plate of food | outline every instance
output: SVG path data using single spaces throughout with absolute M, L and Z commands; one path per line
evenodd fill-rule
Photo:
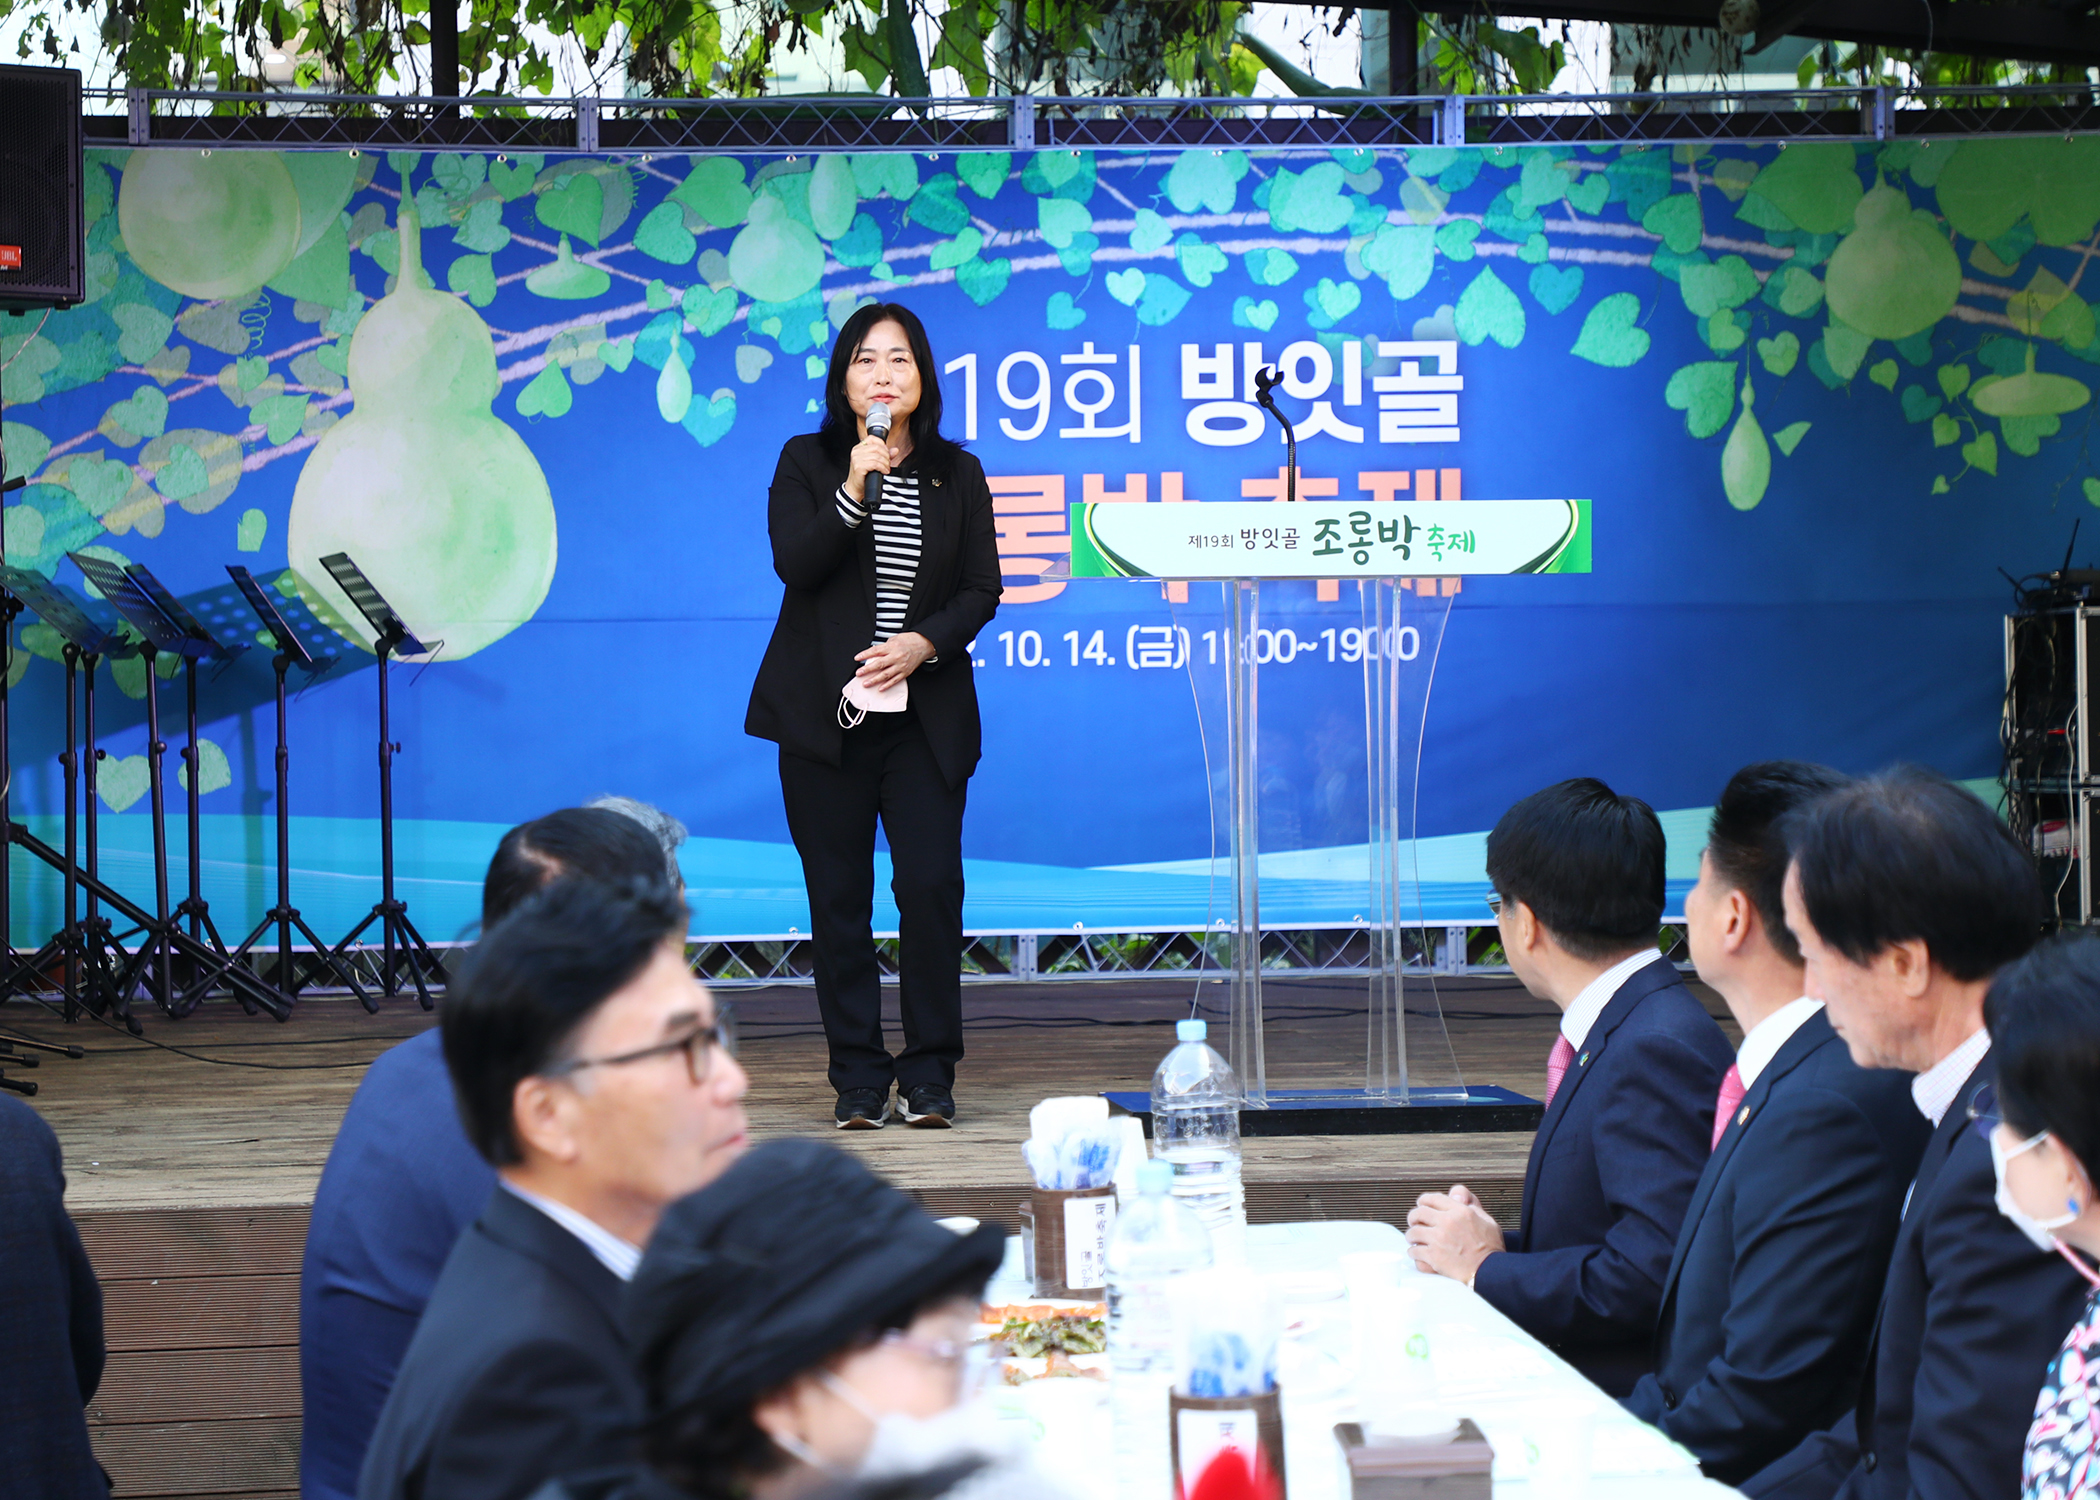
M 1022 1303 L 985 1305 L 978 1330 L 1000 1362 L 1002 1379 L 1011 1386 L 1047 1378 L 1107 1379 L 1106 1330 L 1107 1309 L 1105 1303 L 1055 1299 L 1045 1299 Z

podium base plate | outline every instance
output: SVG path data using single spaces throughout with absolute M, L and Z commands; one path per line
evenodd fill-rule
M 1521 1132 L 1536 1130 L 1545 1111 L 1541 1102 L 1498 1086 L 1475 1084 L 1464 1089 L 1411 1089 L 1408 1099 L 1376 1097 L 1362 1090 L 1268 1090 L 1267 1107 L 1243 1109 L 1239 1115 L 1242 1138 L 1312 1135 Z M 1103 1091 L 1113 1113 L 1136 1115 L 1151 1135 L 1150 1094 L 1136 1091 Z

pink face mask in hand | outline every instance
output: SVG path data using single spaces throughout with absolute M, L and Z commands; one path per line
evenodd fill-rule
M 888 689 L 878 690 L 867 686 L 861 678 L 855 677 L 844 686 L 837 712 L 837 721 L 842 728 L 856 727 L 869 712 L 892 713 L 905 711 L 908 701 L 908 681 L 901 680 Z

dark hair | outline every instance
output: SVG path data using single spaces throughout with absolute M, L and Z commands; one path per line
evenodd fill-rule
M 1781 760 L 1756 763 L 1742 768 L 1730 779 L 1711 816 L 1706 854 L 1717 876 L 1750 898 L 1772 947 L 1791 964 L 1803 961 L 1798 943 L 1785 921 L 1782 896 L 1788 857 L 1783 825 L 1787 817 L 1819 796 L 1847 784 L 1849 778 L 1829 767 L 1798 761 Z
M 577 807 L 561 809 L 510 829 L 501 839 L 485 875 L 482 914 L 483 930 L 493 928 L 520 904 L 562 874 L 577 874 L 608 882 L 664 877 L 667 867 L 664 847 L 650 830 L 632 816 L 607 808 Z
M 1515 803 L 1498 821 L 1487 840 L 1486 871 L 1495 889 L 1506 898 L 1524 902 L 1570 956 L 1591 961 L 1620 954 L 1656 938 L 1665 903 L 1665 839 L 1659 820 L 1645 801 L 1619 795 L 1595 778 L 1577 778 L 1554 784 Z
M 603 1002 L 644 970 L 666 939 L 685 934 L 688 908 L 663 878 L 661 854 L 645 831 L 632 824 L 650 849 L 651 876 L 614 883 L 579 877 L 557 879 L 517 907 L 474 946 L 450 987 L 441 1019 L 442 1045 L 465 1131 L 479 1153 L 497 1167 L 523 1160 L 515 1129 L 512 1100 L 518 1083 L 562 1057 L 573 1034 Z
M 2045 905 L 2033 860 L 2003 823 L 1976 796 L 1929 769 L 1901 766 L 1828 793 L 1793 816 L 1785 831 L 1808 917 L 1818 937 L 1856 965 L 1863 965 L 1895 943 L 1923 939 L 1934 963 L 1957 981 L 1980 981 L 2028 951 L 2040 937 Z
M 1985 1003 L 1985 1021 L 1991 1037 L 1998 1103 L 2003 1118 L 2023 1139 L 2046 1130 L 2060 1139 L 2091 1176 L 2100 1179 L 2100 939 L 2084 934 L 2050 939 L 2002 970 L 1993 981 Z
M 913 456 L 921 467 L 943 474 L 957 445 L 938 431 L 943 409 L 937 368 L 922 322 L 908 308 L 896 303 L 870 303 L 855 310 L 845 321 L 835 341 L 826 378 L 824 418 L 819 432 L 827 452 L 841 463 L 858 439 L 858 420 L 847 399 L 845 390 L 847 371 L 872 327 L 884 321 L 895 321 L 903 329 L 921 380 L 920 400 L 908 419 Z
M 700 1401 L 649 1413 L 641 1429 L 642 1456 L 661 1478 L 699 1500 L 747 1500 L 751 1481 L 781 1471 L 791 1459 L 752 1418 L 756 1400 L 724 1410 Z M 984 1274 L 970 1273 L 947 1282 L 920 1299 L 845 1338 L 826 1360 L 870 1346 L 886 1333 L 907 1328 L 926 1312 L 957 1299 L 980 1300 L 988 1279 Z M 642 1360 L 646 1382 L 650 1374 L 646 1351 Z

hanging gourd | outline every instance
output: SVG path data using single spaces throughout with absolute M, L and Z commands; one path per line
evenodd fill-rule
M 362 618 L 319 563 L 330 553 L 347 552 L 439 661 L 463 658 L 501 638 L 532 617 L 547 594 L 556 565 L 556 521 L 547 479 L 527 445 L 491 409 L 500 386 L 492 335 L 486 323 L 460 297 L 426 286 L 420 260 L 420 222 L 405 174 L 398 216 L 399 270 L 394 289 L 363 316 L 351 340 L 347 378 L 356 409 L 321 438 L 300 474 L 289 517 L 288 559 L 302 582 L 347 622 Z
M 124 166 L 118 205 L 119 225 L 128 255 L 146 275 L 183 295 L 202 300 L 224 299 L 256 291 L 286 267 L 302 247 L 302 204 L 299 189 L 281 156 L 272 152 L 141 149 L 133 151 Z

